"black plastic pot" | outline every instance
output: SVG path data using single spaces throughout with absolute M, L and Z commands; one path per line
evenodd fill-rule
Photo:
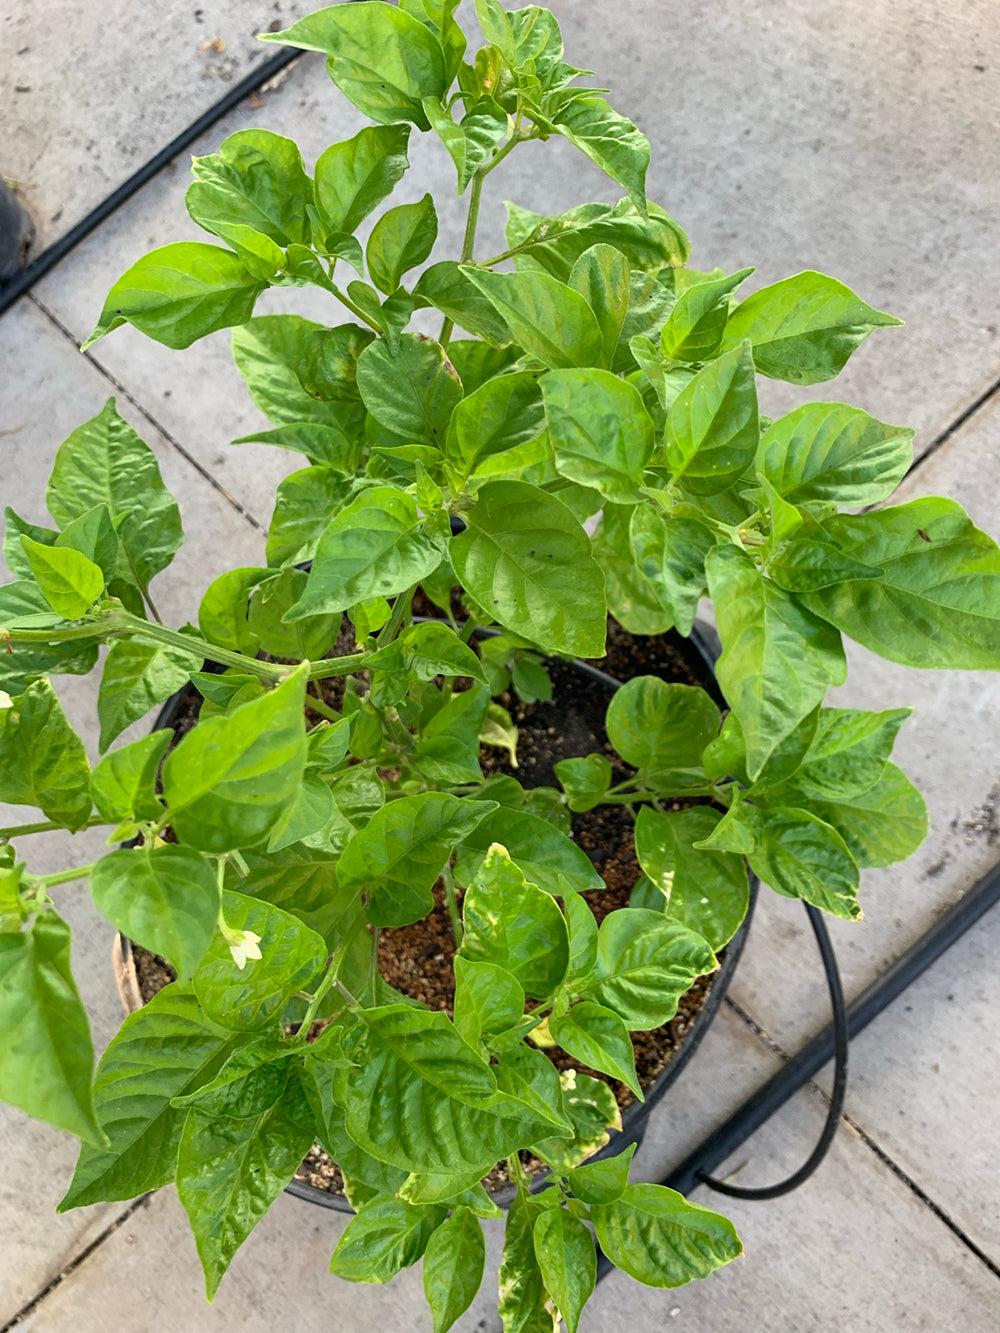
M 723 1000 L 739 961 L 750 925 L 757 896 L 757 882 L 751 877 L 749 906 L 743 925 L 726 947 L 720 968 L 714 975 L 708 995 L 675 1055 L 647 1091 L 645 1102 L 632 1102 L 622 1114 L 622 1127 L 591 1160 L 618 1154 L 633 1143 L 641 1143 L 651 1114 L 683 1071 L 703 1039 Z M 671 635 L 672 645 L 701 685 L 720 703 L 721 698 L 713 671 L 713 652 L 705 636 L 697 626 L 690 640 Z M 127 1013 L 142 1007 L 143 1001 L 138 982 L 132 942 L 119 934 L 113 944 L 113 961 L 119 996 Z M 286 1192 L 314 1204 L 343 1212 L 353 1212 L 345 1197 L 293 1179 L 286 1187 Z M 597 688 L 612 693 L 622 682 L 586 662 L 574 662 L 574 668 L 589 677 Z M 156 718 L 155 729 L 173 727 L 188 695 L 185 690 L 166 702 Z M 514 1198 L 514 1186 L 508 1186 L 492 1195 L 497 1204 L 506 1208 Z M 540 1188 L 546 1177 L 542 1174 L 535 1179 L 534 1188 Z

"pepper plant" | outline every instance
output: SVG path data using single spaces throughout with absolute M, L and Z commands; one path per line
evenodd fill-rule
M 516 1192 L 508 1214 L 498 1304 L 507 1330 L 575 1329 L 595 1281 L 595 1239 L 616 1266 L 653 1287 L 701 1278 L 742 1252 L 728 1221 L 660 1186 L 629 1182 L 631 1150 L 588 1162 L 621 1121 L 607 1075 L 642 1097 L 629 1033 L 659 1028 L 737 930 L 748 906 L 747 867 L 775 891 L 857 919 L 859 871 L 909 856 L 926 830 L 922 797 L 888 757 L 908 709 L 867 712 L 823 705 L 847 674 L 842 634 L 894 661 L 921 668 L 1000 667 L 1000 549 L 948 498 L 884 505 L 912 463 L 912 433 L 843 404 L 809 402 L 774 421 L 758 412 L 757 375 L 809 386 L 832 378 L 873 330 L 897 324 L 833 278 L 808 271 L 740 295 L 752 269 L 693 271 L 683 229 L 645 194 L 649 142 L 568 64 L 552 13 L 475 0 L 485 44 L 471 54 L 451 0 L 373 1 L 329 7 L 266 39 L 325 53 L 331 81 L 375 124 L 323 152 L 309 175 L 294 142 L 266 130 L 241 130 L 194 164 L 187 210 L 212 241 L 177 241 L 140 258 L 113 286 L 90 343 L 126 322 L 174 349 L 231 326 L 234 361 L 270 425 L 240 440 L 295 451 L 307 463 L 279 484 L 262 565 L 227 571 L 205 591 L 194 625 L 164 626 L 149 590 L 182 543 L 181 519 L 151 452 L 110 403 L 60 445 L 47 490 L 51 527 L 6 512 L 5 557 L 14 580 L 0 589 L 0 800 L 39 808 L 32 822 L 0 829 L 0 1096 L 83 1141 L 63 1208 L 130 1198 L 175 1180 L 213 1295 L 234 1254 L 317 1140 L 340 1166 L 355 1215 L 332 1255 L 334 1274 L 379 1283 L 420 1259 L 435 1330 L 447 1330 L 475 1298 L 485 1263 L 481 1220 L 500 1213 L 481 1181 L 500 1162 Z M 725 716 L 703 689 L 642 676 L 613 694 L 605 722 L 613 751 L 567 757 L 556 766 L 561 788 L 527 790 L 509 774 L 483 775 L 482 744 L 517 753 L 508 690 L 529 703 L 551 696 L 546 658 L 602 655 L 609 611 L 629 633 L 689 632 L 704 594 L 715 604 Z M 59 899 L 87 882 L 96 907 L 120 932 L 171 963 L 177 979 L 126 1020 L 96 1068 Z M 505 251 L 477 255 L 477 223 L 485 180 L 523 142 L 564 138 L 601 168 L 624 196 L 546 217 L 509 204 Z M 439 884 L 456 932 L 453 1017 L 397 993 L 378 973 L 379 936 L 432 912 Z M 570 833 L 570 815 L 608 803 L 631 810 L 642 877 L 630 904 L 596 921 L 589 899 L 604 883 Z M 438 206 L 429 195 L 385 206 L 405 175 L 412 132 L 435 135 L 453 161 L 469 215 L 460 256 L 434 258 Z M 93 768 L 50 683 L 53 675 L 90 673 L 100 660 L 100 757 Z M 32 873 L 29 834 L 104 827 L 110 851 L 54 874 Z M 197 724 L 122 742 L 124 732 L 175 691 L 193 688 L 201 702 Z M 330 298 L 331 324 L 254 310 L 268 287 L 316 286 Z M 581 1067 L 557 1073 L 551 1047 Z M 417 594 L 437 618 L 413 617 Z

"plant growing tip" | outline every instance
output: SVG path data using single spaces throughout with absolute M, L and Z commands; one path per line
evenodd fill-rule
M 452 0 L 327 7 L 261 39 L 324 53 L 331 81 L 372 124 L 307 166 L 291 139 L 246 128 L 193 162 L 187 212 L 212 240 L 169 244 L 137 259 L 114 285 L 84 350 L 125 322 L 173 349 L 231 327 L 235 364 L 268 424 L 241 438 L 297 452 L 303 465 L 278 485 L 262 564 L 223 571 L 181 628 L 160 623 L 149 590 L 183 543 L 180 515 L 152 452 L 110 402 L 59 446 L 45 496 L 53 528 L 7 513 L 4 555 L 13 580 L 0 589 L 0 800 L 37 809 L 39 817 L 0 830 L 0 1025 L 18 1033 L 0 1052 L 0 1097 L 84 1141 L 64 1208 L 131 1197 L 176 1181 L 212 1296 L 239 1247 L 318 1141 L 340 1165 L 355 1216 L 336 1247 L 331 1269 L 346 1280 L 382 1282 L 421 1259 L 434 1330 L 450 1329 L 474 1299 L 483 1272 L 482 1220 L 498 1212 L 481 1181 L 501 1162 L 516 1195 L 507 1217 L 498 1306 L 507 1329 L 578 1324 L 596 1277 L 593 1230 L 606 1257 L 638 1281 L 665 1288 L 706 1276 L 743 1252 L 730 1222 L 658 1186 L 629 1182 L 630 1151 L 585 1165 L 623 1124 L 613 1085 L 643 1099 L 631 1034 L 658 1030 L 742 926 L 751 871 L 777 892 L 858 921 L 860 871 L 908 857 L 927 831 L 923 799 L 890 756 L 906 713 L 826 707 L 847 672 L 842 636 L 909 666 L 1000 670 L 1000 551 L 953 500 L 926 497 L 885 505 L 912 461 L 912 433 L 840 402 L 809 402 L 772 421 L 758 411 L 757 375 L 808 386 L 832 379 L 872 332 L 901 322 L 813 270 L 742 292 L 754 269 L 692 271 L 684 230 L 645 194 L 649 141 L 565 60 L 559 25 L 548 10 L 475 0 L 484 43 L 471 53 Z M 522 719 L 559 700 L 550 660 L 604 655 L 609 614 L 627 634 L 689 633 L 703 595 L 714 600 L 724 711 L 704 688 L 640 674 L 610 696 L 602 750 L 556 756 L 557 788 L 521 784 Z M 127 1019 L 97 1068 L 58 901 L 82 877 L 110 925 L 171 964 L 178 978 Z M 508 204 L 505 250 L 489 259 L 475 253 L 492 172 L 532 139 L 565 141 L 619 185 L 624 197 L 547 216 Z M 395 932 L 440 911 L 455 936 L 451 1012 L 426 1007 L 390 986 L 379 963 Z M 630 816 L 639 870 L 629 906 L 593 912 L 605 881 L 571 833 L 571 816 L 617 805 Z M 393 205 L 414 130 L 440 140 L 468 204 L 461 252 L 437 255 L 439 202 L 418 188 Z M 101 824 L 132 842 L 89 865 L 33 876 L 11 840 Z M 93 767 L 49 679 L 92 672 L 105 645 L 97 702 L 103 758 Z M 254 311 L 268 289 L 305 286 L 325 293 L 329 322 Z M 189 725 L 122 742 L 128 728 L 180 689 L 197 702 Z M 418 310 L 441 318 L 439 338 L 408 331 Z M 527 1160 L 545 1163 L 552 1183 L 532 1194 Z M 365 248 L 354 234 L 374 214 Z

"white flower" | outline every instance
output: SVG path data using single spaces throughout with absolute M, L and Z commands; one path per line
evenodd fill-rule
M 0 690 L 0 709 L 7 709 L 13 707 L 13 701 L 11 697 L 7 692 Z
M 253 932 L 245 931 L 234 931 L 229 938 L 229 949 L 234 962 L 239 969 L 243 970 L 247 962 L 260 960 L 262 956 L 259 946 L 260 936 Z

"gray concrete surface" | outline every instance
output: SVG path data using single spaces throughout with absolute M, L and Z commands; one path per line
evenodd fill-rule
M 907 325 L 867 344 L 838 382 L 812 391 L 917 427 L 921 463 L 904 490 L 956 495 L 994 535 L 1000 532 L 1000 255 L 997 244 L 1000 29 L 991 0 L 779 0 L 765 9 L 722 0 L 562 3 L 555 3 L 572 61 L 596 69 L 655 142 L 650 191 L 689 228 L 698 265 L 758 263 L 760 283 L 807 266 L 830 270 Z M 613 1277 L 600 1289 L 584 1329 L 865 1330 L 989 1330 L 1000 1326 L 997 1070 L 1000 921 L 988 918 L 854 1044 L 848 1110 L 830 1158 L 805 1189 L 777 1203 L 732 1205 L 748 1256 L 714 1281 L 658 1294 Z M 295 462 L 264 447 L 231 450 L 227 442 L 259 421 L 230 362 L 226 334 L 175 354 L 124 328 L 81 357 L 74 346 L 89 332 L 111 280 L 149 246 L 198 234 L 182 210 L 187 164 L 178 161 L 0 320 L 0 450 L 5 500 L 38 515 L 51 453 L 71 427 L 96 412 L 109 392 L 153 447 L 182 506 L 189 543 L 156 591 L 167 618 L 182 623 L 220 567 L 257 561 L 275 482 Z M 351 1288 L 325 1273 L 341 1219 L 284 1197 L 240 1255 L 213 1308 L 204 1305 L 191 1245 L 174 1194 L 166 1190 L 127 1216 L 121 1204 L 53 1216 L 74 1156 L 68 1140 L 9 1110 L 0 1119 L 5 1170 L 0 1175 L 0 1327 L 34 1301 L 22 1326 L 54 1332 L 103 1330 L 112 1311 L 138 1330 L 238 1328 L 406 1332 L 427 1327 L 416 1269 L 385 1289 Z M 286 1 L 166 0 L 155 6 L 14 1 L 0 18 L 0 171 L 17 181 L 48 243 L 262 57 L 249 34 L 311 7 Z M 838 954 L 852 994 L 874 978 L 996 860 L 1000 846 L 997 678 L 984 673 L 917 676 L 856 651 L 842 701 L 875 708 L 905 701 L 918 707 L 901 740 L 901 761 L 926 790 L 933 820 L 930 841 L 908 864 L 865 876 L 865 923 L 835 928 Z M 824 1021 L 824 994 L 799 906 L 766 894 L 728 1008 L 654 1122 L 638 1162 L 649 1179 L 663 1173 Z M 204 152 L 237 127 L 257 123 L 298 138 L 308 161 L 360 121 L 308 56 L 275 88 L 239 108 L 193 151 Z M 589 165 L 563 145 L 531 145 L 490 180 L 491 197 L 554 210 L 609 193 Z M 767 1183 L 798 1164 L 818 1131 L 824 1103 L 818 1086 L 804 1092 L 725 1166 L 748 1183 Z M 101 1046 L 118 1023 L 108 961 L 109 933 L 80 890 L 61 889 L 75 928 L 75 961 Z M 416 140 L 402 199 L 450 192 L 450 166 L 432 142 Z M 60 693 L 94 752 L 93 684 L 71 680 Z M 58 836 L 31 848 L 38 868 L 89 858 L 94 835 L 83 835 L 70 852 Z M 268 303 L 338 320 L 322 295 L 294 293 Z M 495 1329 L 488 1290 L 458 1328 Z M 458 206 L 442 218 L 441 255 L 455 251 L 462 223 Z M 800 396 L 768 384 L 767 405 L 776 411 Z M 482 245 L 496 241 L 500 223 L 486 212 Z

